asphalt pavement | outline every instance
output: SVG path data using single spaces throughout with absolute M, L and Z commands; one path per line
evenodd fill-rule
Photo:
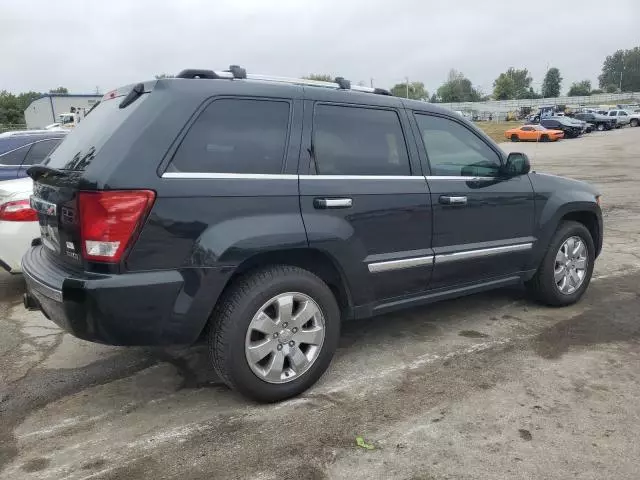
M 582 302 L 568 308 L 554 309 L 536 305 L 518 288 L 501 290 L 344 325 L 339 350 L 331 367 L 318 384 L 299 398 L 268 406 L 248 402 L 223 386 L 210 369 L 204 347 L 166 349 L 109 347 L 80 341 L 62 332 L 38 312 L 26 312 L 21 305 L 22 278 L 0 273 L 0 479 L 316 479 L 592 479 L 638 479 L 640 451 L 637 435 L 640 426 L 640 178 L 640 128 L 627 128 L 549 144 L 503 144 L 505 150 L 527 152 L 535 170 L 591 181 L 603 192 L 606 231 L 603 253 L 597 263 L 593 281 Z

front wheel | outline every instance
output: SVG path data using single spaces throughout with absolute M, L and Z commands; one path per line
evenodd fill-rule
M 566 306 L 577 302 L 582 296 L 589 285 L 593 270 L 595 258 L 595 249 L 593 240 L 589 231 L 583 224 L 573 221 L 567 221 L 562 223 L 554 235 L 534 277 L 527 283 L 527 287 L 538 300 L 545 304 L 553 306 Z
M 605 128 L 604 124 L 598 124 L 597 127 L 596 127 L 598 131 L 604 131 L 605 129 Z
M 636 127 L 640 124 L 639 120 L 634 118 L 630 120 L 630 126 L 635 127 Z
M 510 136 L 512 142 L 518 142 L 519 140 L 519 138 L 517 134 L 512 134 L 511 137 Z
M 248 397 L 261 402 L 275 402 L 294 396 L 306 390 L 316 382 L 328 367 L 338 344 L 340 328 L 340 313 L 335 297 L 327 285 L 311 272 L 293 266 L 275 265 L 239 278 L 222 297 L 213 314 L 209 334 L 209 354 L 215 370 L 226 384 Z

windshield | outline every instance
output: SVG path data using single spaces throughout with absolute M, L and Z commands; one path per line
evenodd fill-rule
M 122 100 L 121 98 L 101 102 L 82 122 L 72 130 L 60 145 L 43 163 L 50 167 L 65 170 L 84 170 L 93 160 L 96 154 L 119 127 L 143 102 L 148 95 L 143 95 L 140 99 L 122 110 L 119 106 Z

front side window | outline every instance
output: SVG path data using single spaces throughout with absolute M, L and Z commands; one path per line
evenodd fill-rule
M 315 173 L 321 175 L 371 175 L 406 176 L 411 174 L 406 144 L 398 115 L 395 111 L 378 109 L 321 104 L 315 106 L 313 125 L 313 165 Z
M 424 144 L 431 169 L 431 175 L 438 176 L 469 176 L 492 177 L 498 175 L 501 167 L 501 160 L 498 154 L 470 130 L 459 123 L 447 118 L 421 114 L 416 114 L 415 116 Z
M 184 138 L 174 156 L 168 171 L 179 172 L 260 174 L 278 174 L 282 172 L 285 148 L 287 142 L 290 111 L 290 103 L 286 101 L 223 98 L 214 101 L 201 113 Z
M 24 145 L 24 146 L 0 155 L 0 165 L 20 166 L 23 162 L 28 151 L 31 145 Z

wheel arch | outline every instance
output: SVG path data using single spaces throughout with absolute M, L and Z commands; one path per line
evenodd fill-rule
M 588 230 L 592 238 L 596 250 L 595 254 L 596 258 L 600 254 L 602 242 L 600 227 L 597 216 L 593 211 L 585 210 L 577 210 L 566 213 L 562 216 L 559 222 L 559 224 L 565 221 L 575 221 L 584 225 Z
M 247 258 L 235 268 L 217 299 L 211 310 L 213 312 L 217 304 L 234 284 L 238 278 L 251 272 L 272 265 L 291 265 L 309 271 L 317 276 L 326 283 L 333 293 L 340 308 L 343 319 L 352 316 L 353 306 L 350 288 L 345 275 L 334 258 L 327 253 L 318 249 L 310 248 L 295 248 L 289 249 L 274 250 L 255 254 Z

